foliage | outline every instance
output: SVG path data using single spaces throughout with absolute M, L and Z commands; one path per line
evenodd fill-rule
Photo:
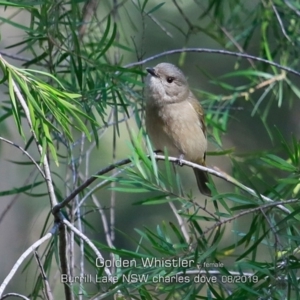
M 111 299 L 112 295 L 122 299 L 206 299 L 299 299 L 299 238 L 300 152 L 299 131 L 287 132 L 276 120 L 283 116 L 286 121 L 296 111 L 300 92 L 297 77 L 275 66 L 298 67 L 299 21 L 300 8 L 296 1 L 266 0 L 248 2 L 239 0 L 173 1 L 166 2 L 142 0 L 120 1 L 5 1 L 0 1 L 1 10 L 14 13 L 0 18 L 1 26 L 8 25 L 21 31 L 23 38 L 0 51 L 1 86 L 5 91 L 4 99 L 0 104 L 0 121 L 3 129 L 11 119 L 24 144 L 20 146 L 8 140 L 10 133 L 1 130 L 0 140 L 18 148 L 26 157 L 26 162 L 11 160 L 20 170 L 27 164 L 33 167 L 26 184 L 0 191 L 0 197 L 24 194 L 31 198 L 42 197 L 47 199 L 47 217 L 39 233 L 49 241 L 34 254 L 37 243 L 27 254 L 30 259 L 24 264 L 25 257 L 20 257 L 24 277 L 35 268 L 34 283 L 23 292 L 31 299 L 52 299 L 55 294 L 60 299 Z M 222 49 L 236 52 L 236 58 L 219 54 L 214 66 L 194 63 L 197 74 L 211 84 L 204 88 L 191 84 L 205 109 L 209 141 L 213 149 L 206 154 L 212 159 L 216 157 L 230 162 L 230 175 L 218 168 L 210 169 L 212 198 L 199 201 L 198 194 L 187 188 L 181 172 L 174 171 L 175 158 L 155 154 L 143 126 L 144 109 L 143 96 L 143 64 L 154 60 L 147 49 L 156 44 L 155 54 L 161 54 L 165 48 L 159 48 L 159 34 L 173 43 L 179 41 L 180 54 L 175 62 L 181 67 L 190 66 L 189 56 L 212 55 L 208 49 L 197 48 L 194 54 L 185 51 L 196 41 L 203 39 Z M 142 216 L 144 222 L 131 231 L 131 219 L 139 218 L 141 214 L 126 217 L 118 223 L 118 204 L 131 196 L 140 212 L 147 206 L 149 213 L 168 206 L 175 216 L 161 215 L 161 222 L 150 223 L 148 216 Z M 247 123 L 248 132 L 256 131 L 251 145 L 264 138 L 268 143 L 242 151 L 227 147 L 227 138 L 236 133 L 232 125 Z M 15 284 L 9 274 L 6 281 L 0 282 L 0 300 L 8 282 Z M 19 13 L 25 13 L 29 21 L 24 25 L 17 17 Z M 122 147 L 125 140 L 129 141 L 129 159 Z M 238 53 L 254 53 L 252 58 L 242 59 Z M 118 149 L 122 150 L 123 160 L 117 161 Z M 102 221 L 103 231 L 95 221 L 95 216 Z M 0 222 L 5 224 L 5 212 L 0 217 Z M 243 144 L 252 137 L 242 136 Z M 259 57 L 275 64 L 262 63 Z M 127 243 L 120 247 L 122 238 Z M 75 275 L 82 279 L 74 282 Z M 95 238 L 101 231 L 101 239 Z M 61 284 L 56 286 L 58 276 Z M 31 58 L 24 59 L 21 53 Z

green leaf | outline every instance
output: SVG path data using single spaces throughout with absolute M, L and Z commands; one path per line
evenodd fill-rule
M 298 169 L 286 161 L 279 157 L 272 154 L 267 154 L 266 157 L 262 157 L 261 160 L 276 168 L 290 172 L 296 172 L 297 170 Z
M 156 205 L 160 204 L 167 203 L 173 200 L 174 199 L 167 198 L 167 195 L 163 194 L 162 195 L 154 196 L 150 198 L 148 198 L 144 200 L 139 201 L 134 203 L 134 205 Z
M 151 9 L 147 12 L 145 13 L 147 14 L 151 14 L 157 10 L 165 4 L 165 2 L 163 2 L 157 5 L 153 8 Z
M 25 8 L 32 8 L 32 6 L 30 5 L 28 5 L 24 3 L 15 3 L 7 1 L 0 1 L 0 5 L 7 6 L 17 7 L 22 8 L 20 7 Z
M 10 195 L 19 194 L 29 190 L 32 190 L 33 188 L 38 186 L 46 182 L 42 181 L 39 181 L 19 188 L 15 188 L 8 190 L 4 191 L 0 191 L 0 196 L 6 196 Z
M 12 109 L 14 118 L 17 125 L 18 130 L 21 136 L 25 139 L 25 134 L 24 136 L 23 130 L 21 124 L 21 120 L 20 115 L 15 96 L 14 88 L 13 86 L 14 84 L 11 72 L 8 69 L 8 77 L 9 93 L 12 104 Z
M 31 31 L 31 28 L 24 26 L 18 23 L 12 21 L 7 18 L 0 17 L 0 20 L 4 22 L 2 23 L 7 23 L 17 28 L 23 30 L 21 31 L 30 32 L 34 33 L 32 29 Z
M 214 196 L 214 200 L 223 199 L 227 199 L 232 201 L 232 202 L 244 204 L 254 204 L 255 202 L 256 201 L 245 196 L 231 193 L 224 193 L 226 194 L 221 194 Z

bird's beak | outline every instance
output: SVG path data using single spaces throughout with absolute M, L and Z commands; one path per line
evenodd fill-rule
M 147 72 L 151 75 L 157 77 L 158 77 L 156 73 L 154 68 L 146 68 Z

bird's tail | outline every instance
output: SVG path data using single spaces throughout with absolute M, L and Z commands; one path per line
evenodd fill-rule
M 194 171 L 197 182 L 198 187 L 201 193 L 207 196 L 211 197 L 211 192 L 207 185 L 205 184 L 209 182 L 208 173 L 198 169 L 193 169 Z

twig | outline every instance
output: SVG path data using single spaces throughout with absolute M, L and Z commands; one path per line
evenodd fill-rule
M 204 235 L 211 231 L 212 230 L 218 227 L 234 220 L 244 215 L 245 215 L 268 208 L 273 207 L 279 207 L 284 205 L 293 203 L 300 202 L 300 200 L 298 199 L 291 199 L 289 200 L 276 202 L 270 203 L 265 204 L 242 212 L 234 216 L 218 222 L 213 225 L 204 231 L 203 231 L 202 235 Z
M 217 169 L 217 168 L 213 169 L 202 166 L 185 160 L 181 160 L 182 164 L 207 172 L 210 174 L 223 179 L 229 182 L 250 194 L 253 196 L 259 197 L 265 201 L 268 202 L 274 202 L 273 200 L 263 195 L 258 193 L 252 189 L 242 184 L 227 174 L 224 173 Z M 289 210 L 281 205 L 278 205 L 278 209 L 279 208 L 283 211 L 289 214 L 291 213 Z M 165 156 L 161 155 L 155 154 L 155 158 L 158 160 L 165 160 L 166 158 Z M 172 162 L 178 162 L 178 158 L 169 156 L 168 159 Z
M 281 251 L 283 248 L 283 246 L 280 241 L 278 234 L 275 229 L 274 225 L 272 224 L 270 219 L 269 218 L 266 214 L 264 210 L 265 209 L 261 209 L 261 212 L 267 221 L 272 232 L 273 232 L 275 240 L 275 248 L 276 248 L 275 250 L 277 249 L 277 245 L 280 245 L 281 247 Z M 276 252 L 278 251 L 276 251 L 274 251 Z
M 284 3 L 291 9 L 299 16 L 300 16 L 300 11 L 298 10 L 293 6 L 292 5 L 288 0 L 284 0 Z
M 115 239 L 115 216 L 116 196 L 116 192 L 114 188 L 115 186 L 115 182 L 111 180 L 110 187 L 111 185 L 110 198 L 110 209 L 109 207 L 110 215 L 110 225 L 110 236 L 112 241 L 116 240 Z M 117 129 L 118 125 L 114 125 L 113 127 L 113 131 L 112 150 L 112 159 L 114 163 L 116 160 L 116 149 L 117 145 L 116 143 Z M 116 115 L 117 111 L 115 107 L 113 110 L 113 120 L 116 121 L 117 119 Z M 115 168 L 113 171 L 112 169 L 112 173 L 113 177 L 116 172 Z M 114 274 L 114 268 L 113 266 L 112 271 Z
M 232 33 L 228 32 L 226 28 L 220 25 L 215 21 L 220 28 L 233 44 L 234 45 L 235 45 L 238 50 L 242 53 L 244 53 L 245 52 L 241 45 L 239 44 L 231 34 Z M 251 59 L 247 59 L 250 64 L 254 69 L 256 68 L 254 63 Z M 216 19 L 214 18 L 210 18 L 214 21 Z
M 281 71 L 283 72 L 271 78 L 261 82 L 254 87 L 249 89 L 248 91 L 239 93 L 235 95 L 234 96 L 237 97 L 243 97 L 246 99 L 248 99 L 252 93 L 253 94 L 256 91 L 266 86 L 270 85 L 275 82 L 278 81 L 278 82 L 283 80 L 286 79 L 286 73 L 285 71 Z M 229 96 L 224 96 L 220 99 L 223 100 L 229 100 L 233 98 L 233 96 L 233 95 L 227 95 Z
M 181 230 L 183 235 L 185 239 L 187 244 L 189 244 L 190 240 L 190 238 L 185 226 L 185 225 L 182 218 L 178 213 L 176 208 L 173 202 L 171 201 L 168 202 L 168 203 L 176 218 Z
M 68 252 L 68 242 L 67 231 L 64 225 L 64 224 L 61 223 L 59 229 L 59 254 L 61 270 L 61 274 L 66 275 L 67 275 L 68 280 L 71 276 L 70 271 L 70 266 Z M 72 300 L 74 299 L 72 289 L 72 281 L 67 280 L 63 282 L 63 283 L 65 295 L 66 300 Z
M 188 26 L 190 31 L 192 30 L 194 26 L 193 25 L 190 21 L 188 17 L 186 16 L 181 8 L 176 1 L 177 0 L 172 0 L 174 4 L 178 10 L 179 12 L 186 22 Z
M 279 24 L 282 32 L 283 34 L 290 43 L 291 41 L 293 45 L 294 44 L 289 37 L 286 32 L 283 24 L 278 12 L 276 7 L 272 1 L 271 0 L 272 6 L 272 8 L 275 14 Z
M 103 169 L 99 171 L 94 175 L 89 178 L 81 185 L 76 189 L 66 198 L 52 209 L 53 214 L 55 214 L 62 208 L 66 206 L 69 202 L 73 200 L 76 195 L 78 194 L 98 178 L 96 176 L 103 175 L 116 168 L 127 164 L 132 161 L 129 159 L 124 159 L 108 166 Z M 247 192 L 253 196 L 259 197 L 265 201 L 269 202 L 273 202 L 273 200 L 265 196 L 255 192 L 254 190 L 242 184 L 227 174 L 219 170 L 208 168 L 182 159 L 182 164 L 185 165 L 202 170 L 233 184 L 243 190 Z M 154 156 L 156 160 L 166 160 L 166 156 L 155 154 Z M 290 211 L 286 208 L 280 205 L 277 207 L 290 215 Z M 169 156 L 168 159 L 172 162 L 178 162 L 178 158 Z
M 22 299 L 29 300 L 30 300 L 30 299 L 23 295 L 16 293 L 8 293 L 4 295 L 1 297 L 1 300 L 11 297 L 18 297 Z
M 159 26 L 162 31 L 166 33 L 165 34 L 172 38 L 173 38 L 172 32 L 171 34 L 155 17 L 151 14 L 147 14 L 148 17 L 158 26 Z
M 284 70 L 295 75 L 300 76 L 300 72 L 296 71 L 293 69 L 265 59 L 251 55 L 245 53 L 233 52 L 225 50 L 216 49 L 202 48 L 185 48 L 183 49 L 176 49 L 163 52 L 160 53 L 140 61 L 128 64 L 124 66 L 124 68 L 128 68 L 144 64 L 151 61 L 164 56 L 181 53 L 188 52 L 206 53 L 227 55 L 249 59 L 262 62 L 276 67 L 280 69 Z
M 87 0 L 82 10 L 82 22 L 79 28 L 78 27 L 79 40 L 83 40 L 82 39 L 86 31 L 87 24 L 90 22 L 94 14 L 96 13 L 98 5 L 99 0 Z
M 199 204 L 197 201 L 191 200 L 190 199 L 187 201 L 191 202 L 194 206 L 198 208 L 198 210 L 200 209 L 207 213 L 210 217 L 216 221 L 219 221 L 220 219 L 218 217 L 208 210 L 206 206 L 207 202 L 205 200 L 205 204 L 204 206 Z
M 115 248 L 115 247 L 111 239 L 109 231 L 109 227 L 108 222 L 106 216 L 104 212 L 104 210 L 99 202 L 94 195 L 91 195 L 92 199 L 98 210 L 100 214 L 103 226 L 104 232 L 106 239 L 106 241 L 109 247 L 111 248 Z
M 89 190 L 80 201 L 77 205 L 74 210 L 75 211 L 73 212 L 78 214 L 79 209 L 87 199 L 90 196 L 98 189 L 106 184 L 107 184 L 111 181 L 107 179 L 105 180 L 104 180 Z M 116 172 L 109 178 L 113 178 L 116 177 L 122 173 L 124 172 L 124 170 L 120 170 Z M 130 166 L 132 166 L 131 164 Z
M 2 137 L 0 137 L 0 141 L 1 140 L 17 148 L 29 158 L 33 163 L 39 171 L 44 179 L 45 179 L 45 175 L 43 171 L 40 167 L 36 162 L 32 156 L 25 150 L 21 147 L 13 142 Z
M 271 230 L 273 233 L 275 241 L 274 242 L 274 252 L 277 253 L 278 253 L 278 248 L 280 245 L 280 253 L 284 248 L 285 247 L 281 244 L 280 239 L 278 235 L 278 233 L 275 228 L 271 222 L 271 221 L 265 212 L 264 208 L 263 210 L 262 208 L 260 211 L 264 217 L 267 221 Z M 276 254 L 274 257 L 274 263 L 277 264 L 278 257 Z M 276 276 L 275 274 L 279 272 L 278 271 L 280 272 L 280 269 L 279 271 L 277 267 L 274 271 L 274 274 Z
M 93 175 L 89 178 L 81 185 L 77 188 L 66 198 L 61 202 L 56 205 L 52 210 L 53 214 L 55 214 L 62 208 L 66 206 L 69 202 L 73 200 L 76 195 L 77 195 L 88 186 L 97 179 L 97 176 L 103 175 L 114 169 L 123 165 L 125 165 L 131 162 L 132 161 L 128 158 L 123 160 L 122 160 L 108 166 L 103 169 L 102 169 L 94 175 Z
M 89 238 L 81 232 L 67 220 L 64 218 L 63 217 L 61 221 L 71 230 L 81 239 L 85 241 L 90 247 L 94 252 L 99 260 L 104 263 L 105 261 L 102 255 L 97 248 Z M 106 274 L 108 277 L 109 281 L 113 282 L 112 274 L 111 274 L 110 270 L 106 267 L 104 267 L 104 270 Z
M 52 300 L 54 299 L 52 293 L 49 283 L 48 279 L 45 272 L 39 256 L 37 252 L 38 251 L 34 251 L 34 254 L 40 270 L 42 279 L 44 286 L 44 294 L 47 300 Z
M 19 193 L 12 198 L 8 204 L 2 211 L 0 217 L 0 224 L 1 224 L 4 218 L 9 211 L 17 200 L 17 199 L 23 194 Z M 36 169 L 33 169 L 28 175 L 24 182 L 23 182 L 22 186 L 24 186 L 28 184 L 32 179 L 32 176 Z
M 0 54 L 3 56 L 11 58 L 16 60 L 28 62 L 32 60 L 31 58 L 29 59 L 30 58 L 26 58 L 22 56 L 10 53 L 8 53 L 2 50 L 0 50 Z M 44 66 L 46 66 L 45 64 Z
M 0 286 L 0 299 L 6 287 L 20 266 L 29 255 L 42 244 L 53 236 L 56 232 L 58 227 L 58 225 L 56 222 L 50 231 L 50 232 L 30 246 L 19 258 L 16 262 L 11 270 Z

